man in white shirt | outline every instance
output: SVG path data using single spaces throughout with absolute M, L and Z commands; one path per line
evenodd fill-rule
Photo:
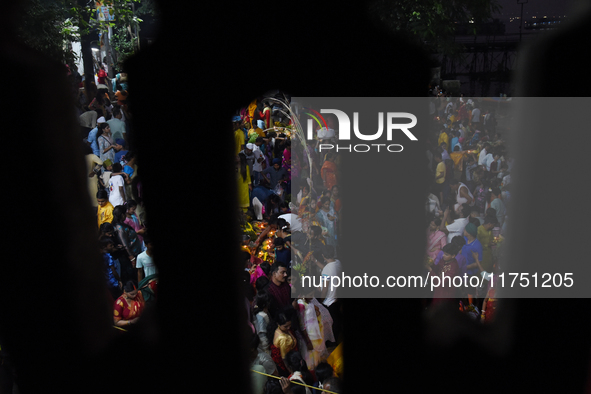
M 251 174 L 253 174 L 253 167 L 255 159 L 255 157 L 253 153 L 254 148 L 254 144 L 250 143 L 245 144 L 245 149 L 244 149 L 238 153 L 240 153 L 244 154 L 246 158 L 246 162 L 249 168 L 250 175 Z
M 251 149 L 252 149 L 254 160 L 251 173 L 253 178 L 253 187 L 260 185 L 261 173 L 263 170 L 263 163 L 265 162 L 265 158 L 264 154 L 260 148 L 264 143 L 263 137 L 258 137 L 254 144 L 247 144 L 252 145 Z
M 447 99 L 448 102 L 445 108 L 444 114 L 449 115 L 451 112 L 453 108 L 453 103 L 449 97 Z
M 144 236 L 144 243 L 147 249 L 141 253 L 137 256 L 136 263 L 136 267 L 138 270 L 138 283 L 140 283 L 144 278 L 158 273 L 156 266 L 153 260 L 153 246 L 151 241 L 149 237 Z
M 123 205 L 126 200 L 124 184 L 125 186 L 125 183 L 122 175 L 116 175 L 110 177 L 109 184 L 109 202 L 115 207 L 119 205 Z M 118 173 L 122 171 L 121 163 L 114 163 L 112 167 L 113 169 L 113 173 Z
M 452 239 L 456 236 L 463 236 L 464 231 L 465 227 L 469 222 L 469 217 L 471 212 L 471 208 L 467 205 L 463 205 L 460 213 L 460 217 L 456 219 L 450 224 L 446 226 L 445 223 L 450 214 L 449 207 L 445 210 L 441 224 L 439 229 L 447 235 L 448 243 L 451 243 Z
M 483 165 L 483 161 L 491 147 L 490 144 L 486 143 L 485 143 L 482 150 L 479 154 L 478 159 L 478 166 Z
M 79 121 L 81 126 L 92 129 L 97 127 L 97 112 L 95 111 L 87 111 L 85 112 L 79 116 Z
M 489 153 L 488 151 L 486 155 L 483 159 L 482 165 L 484 166 L 487 172 L 490 172 L 491 170 L 491 164 L 495 161 L 493 152 L 492 149 Z
M 479 125 L 480 123 L 480 109 L 479 109 L 475 107 L 474 108 L 472 111 L 472 121 L 471 119 L 472 124 Z

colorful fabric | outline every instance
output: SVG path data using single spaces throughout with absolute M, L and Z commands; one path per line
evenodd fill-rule
M 433 266 L 433 276 L 439 276 L 452 277 L 459 276 L 460 271 L 456 260 L 453 258 L 446 262 L 442 260 L 439 264 Z M 451 284 L 446 280 L 442 282 L 442 286 L 435 288 L 433 295 L 433 303 L 435 304 L 442 301 L 446 299 L 453 299 L 458 297 L 458 288 Z
M 133 228 L 127 225 L 116 224 L 114 227 L 115 231 L 117 232 L 122 243 L 128 255 L 135 256 L 139 255 L 142 251 L 142 244 L 139 240 L 137 234 Z
M 98 226 L 100 229 L 100 225 L 107 222 L 111 223 L 113 219 L 113 217 L 112 213 L 114 208 L 112 204 L 108 202 L 103 206 L 98 205 L 97 212 Z
M 282 162 L 282 167 L 286 169 L 289 173 L 291 170 L 291 159 L 292 155 L 290 150 L 286 149 L 283 151 Z
M 109 253 L 105 253 L 103 254 L 103 258 L 105 273 L 105 278 L 109 287 L 118 287 L 118 282 L 113 273 L 115 269 L 115 264 L 113 260 L 111 255 Z
M 250 280 L 251 285 L 255 286 L 254 285 L 256 284 L 256 280 L 261 277 L 266 277 L 266 275 L 262 269 L 261 270 L 260 265 L 256 265 L 256 267 L 254 271 L 251 275 Z
M 98 139 L 97 143 L 98 142 L 100 153 L 100 157 L 102 161 L 108 160 L 108 159 L 113 161 L 114 159 L 115 153 L 115 149 L 111 149 L 105 153 L 105 150 L 109 148 L 113 143 L 111 137 L 104 134 L 102 134 Z
M 483 269 L 488 272 L 492 272 L 493 268 L 493 257 L 492 250 L 490 245 L 493 240 L 492 230 L 486 230 L 482 225 L 477 228 L 477 237 L 480 242 L 482 246 L 482 261 L 480 262 Z
M 237 173 L 238 197 L 239 207 L 244 208 L 248 208 L 250 205 L 249 184 L 251 184 L 251 178 L 250 171 L 248 166 L 246 166 L 246 176 L 244 179 L 239 170 Z
M 292 350 L 297 350 L 297 341 L 294 332 L 290 329 L 287 334 L 283 332 L 278 328 L 275 333 L 273 344 L 279 351 L 281 359 L 284 359 L 287 354 Z
M 306 362 L 309 369 L 313 369 L 324 359 L 329 356 L 325 345 L 323 324 L 322 323 L 321 316 L 316 316 L 315 304 L 308 303 L 303 299 L 298 299 L 298 312 L 301 330 L 306 332 L 311 343 L 312 343 L 313 349 L 309 351 L 306 347 L 304 359 Z
M 273 344 L 272 343 L 269 347 L 271 352 L 271 356 L 277 367 L 278 371 L 281 376 L 288 376 L 289 372 L 286 367 L 281 356 L 281 353 L 278 347 L 277 347 Z
M 343 377 L 343 342 L 337 346 L 337 347 L 331 354 L 327 359 L 327 363 L 332 367 L 334 372 L 334 376 L 341 378 Z
M 445 142 L 448 147 L 449 147 L 449 138 L 446 132 L 441 132 L 441 133 L 438 140 L 438 146 L 442 146 L 440 145 Z
M 131 320 L 135 318 L 140 316 L 145 306 L 145 302 L 142 294 L 138 291 L 136 298 L 133 300 L 127 300 L 124 295 L 123 295 L 116 300 L 114 306 L 114 321 L 116 322 L 120 320 Z
M 477 237 L 478 233 L 477 226 L 472 223 L 468 223 L 465 227 L 465 231 L 469 233 L 471 235 L 475 237 Z
M 427 233 L 427 249 L 426 253 L 429 258 L 434 259 L 436 258 L 439 252 L 447 243 L 447 239 L 446 234 L 439 230 L 432 232 L 428 230 Z
M 324 186 L 329 190 L 331 190 L 333 186 L 337 185 L 337 178 L 336 174 L 337 170 L 337 167 L 335 163 L 330 161 L 325 161 L 321 169 L 321 176 L 324 182 Z
M 237 129 L 234 133 L 235 149 L 235 153 L 237 156 L 242 149 L 242 145 L 246 144 L 245 143 L 245 137 L 244 133 L 241 129 Z
M 453 152 L 450 154 L 450 158 L 454 163 L 454 168 L 460 171 L 463 171 L 463 159 L 468 158 L 468 154 L 467 151 L 461 151 L 457 152 Z

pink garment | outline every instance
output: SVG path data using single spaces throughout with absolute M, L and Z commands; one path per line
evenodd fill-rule
M 136 233 L 144 227 L 139 224 L 139 220 L 133 214 L 132 218 L 126 218 L 124 222 L 124 223 L 128 225 L 134 229 Z M 142 236 L 138 234 L 137 236 L 139 240 L 143 243 L 143 238 Z
M 266 277 L 265 273 L 264 272 L 260 267 L 260 265 L 257 265 L 257 266 L 254 273 L 251 276 L 250 282 L 252 286 L 253 285 L 255 284 L 257 279 L 262 276 Z
M 291 151 L 287 149 L 285 149 L 283 153 L 282 167 L 287 168 L 285 169 L 289 170 L 291 169 L 291 165 L 286 163 L 290 160 L 291 160 Z
M 439 252 L 447 243 L 447 236 L 442 231 L 438 230 L 433 233 L 427 229 L 427 254 L 431 259 L 435 260 Z M 436 249 L 433 251 L 431 250 Z

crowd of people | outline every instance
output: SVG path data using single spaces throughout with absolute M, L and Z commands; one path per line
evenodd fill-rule
M 488 109 L 482 108 L 486 101 L 461 97 L 452 98 L 436 86 L 431 93 L 430 103 L 431 131 L 428 151 L 429 169 L 433 177 L 426 204 L 427 220 L 425 224 L 427 235 L 426 261 L 425 268 L 430 274 L 456 276 L 476 276 L 483 279 L 484 286 L 467 285 L 459 288 L 448 286 L 437 288 L 427 299 L 427 304 L 443 302 L 457 302 L 461 311 L 467 312 L 478 321 L 487 322 L 494 320 L 496 304 L 495 289 L 491 284 L 492 275 L 499 274 L 503 261 L 503 244 L 508 222 L 507 208 L 510 204 L 511 175 L 513 160 L 507 150 L 506 142 L 498 129 L 494 106 Z
M 312 393 L 313 387 L 340 393 L 343 376 L 342 348 L 343 344 L 342 305 L 336 288 L 307 286 L 299 279 L 302 275 L 330 277 L 342 275 L 342 267 L 338 256 L 342 206 L 339 194 L 339 153 L 319 152 L 318 145 L 336 140 L 338 133 L 330 124 L 315 127 L 313 140 L 303 138 L 299 119 L 290 109 L 290 98 L 278 93 L 257 98 L 234 115 L 231 122 L 234 139 L 239 226 L 243 235 L 241 240 L 244 274 L 245 329 L 251 338 L 250 353 L 253 389 L 255 393 Z M 494 111 L 481 109 L 477 99 L 451 98 L 435 87 L 430 104 L 431 131 L 427 156 L 433 180 L 426 202 L 426 232 L 425 273 L 484 277 L 487 284 L 502 264 L 502 245 L 506 230 L 510 197 L 512 160 L 497 128 Z M 113 325 L 123 328 L 136 322 L 146 307 L 147 298 L 154 300 L 157 288 L 157 270 L 152 260 L 152 244 L 147 227 L 134 151 L 129 147 L 126 122 L 131 116 L 126 106 L 127 91 L 114 79 L 115 93 L 99 83 L 94 97 L 85 99 L 92 104 L 80 108 L 80 120 L 86 157 L 89 189 L 97 216 L 97 243 L 104 261 L 106 286 L 113 301 Z M 495 307 L 494 288 L 441 286 L 425 297 L 425 308 L 443 302 L 456 302 L 461 310 L 484 322 L 493 321 Z
M 341 274 L 342 268 L 337 256 L 340 227 L 339 214 L 342 208 L 339 196 L 339 153 L 319 153 L 318 144 L 335 142 L 339 132 L 329 126 L 316 128 L 313 141 L 301 137 L 298 125 L 305 122 L 289 111 L 289 98 L 262 97 L 241 110 L 233 119 L 236 155 L 236 165 L 245 268 L 246 303 L 253 340 L 253 368 L 257 366 L 268 373 L 311 384 L 319 382 L 315 371 L 323 369 L 333 342 L 342 343 L 342 313 L 335 290 L 303 287 L 298 279 L 303 275 L 328 277 Z M 425 274 L 483 278 L 484 286 L 467 285 L 463 287 L 443 286 L 426 295 L 424 301 L 425 309 L 443 302 L 455 302 L 460 311 L 483 323 L 493 321 L 496 307 L 495 290 L 490 284 L 492 276 L 499 273 L 503 258 L 502 248 L 508 220 L 507 207 L 510 203 L 511 173 L 513 163 L 497 125 L 494 107 L 486 108 L 485 101 L 460 97 L 454 98 L 435 87 L 429 104 L 430 124 L 427 157 L 433 180 L 426 201 L 426 229 Z M 271 377 L 266 384 L 279 387 Z M 291 269 L 297 274 L 290 278 Z
M 312 393 L 314 387 L 339 393 L 342 386 L 342 309 L 336 289 L 307 287 L 298 279 L 303 273 L 326 276 L 339 275 L 342 269 L 338 257 L 339 212 L 342 210 L 338 186 L 339 173 L 337 157 L 318 153 L 317 145 L 320 140 L 334 138 L 335 131 L 326 127 L 315 130 L 320 139 L 305 141 L 300 138 L 296 120 L 289 108 L 289 98 L 280 93 L 260 97 L 236 113 L 232 120 L 235 145 L 239 214 L 243 236 L 241 248 L 243 253 L 246 319 L 245 328 L 251 337 L 252 382 L 254 393 Z M 257 372 L 276 376 L 280 379 L 265 376 Z
M 127 105 L 128 92 L 126 73 L 119 73 L 111 80 L 107 79 L 106 64 L 98 70 L 95 82 L 85 87 L 81 75 L 75 75 L 76 101 L 81 133 L 81 140 L 85 156 L 89 195 L 97 221 L 97 245 L 103 260 L 105 274 L 106 288 L 113 302 L 113 322 L 114 326 L 123 328 L 137 322 L 149 301 L 155 299 L 157 288 L 157 269 L 153 261 L 152 241 L 148 233 L 142 197 L 142 189 L 135 158 L 135 153 L 128 137 L 129 123 L 132 116 Z

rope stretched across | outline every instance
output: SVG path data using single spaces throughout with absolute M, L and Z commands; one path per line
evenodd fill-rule
M 301 383 L 294 381 L 289 381 L 292 383 L 296 384 L 309 388 L 333 394 L 339 394 L 328 390 L 327 390 L 311 386 Z M 256 371 L 251 369 L 252 372 L 255 372 L 259 374 L 281 380 L 281 377 L 279 377 L 272 375 L 267 374 L 262 372 Z
M 300 385 L 309 388 L 333 394 L 338 394 L 336 393 L 328 390 L 315 387 L 311 386 L 295 381 L 289 381 L 292 383 Z M 251 371 L 262 375 L 280 380 L 282 378 L 276 376 L 267 374 L 259 371 L 251 370 Z M 122 331 L 126 332 L 128 331 L 124 329 L 116 326 L 113 326 L 113 327 Z

